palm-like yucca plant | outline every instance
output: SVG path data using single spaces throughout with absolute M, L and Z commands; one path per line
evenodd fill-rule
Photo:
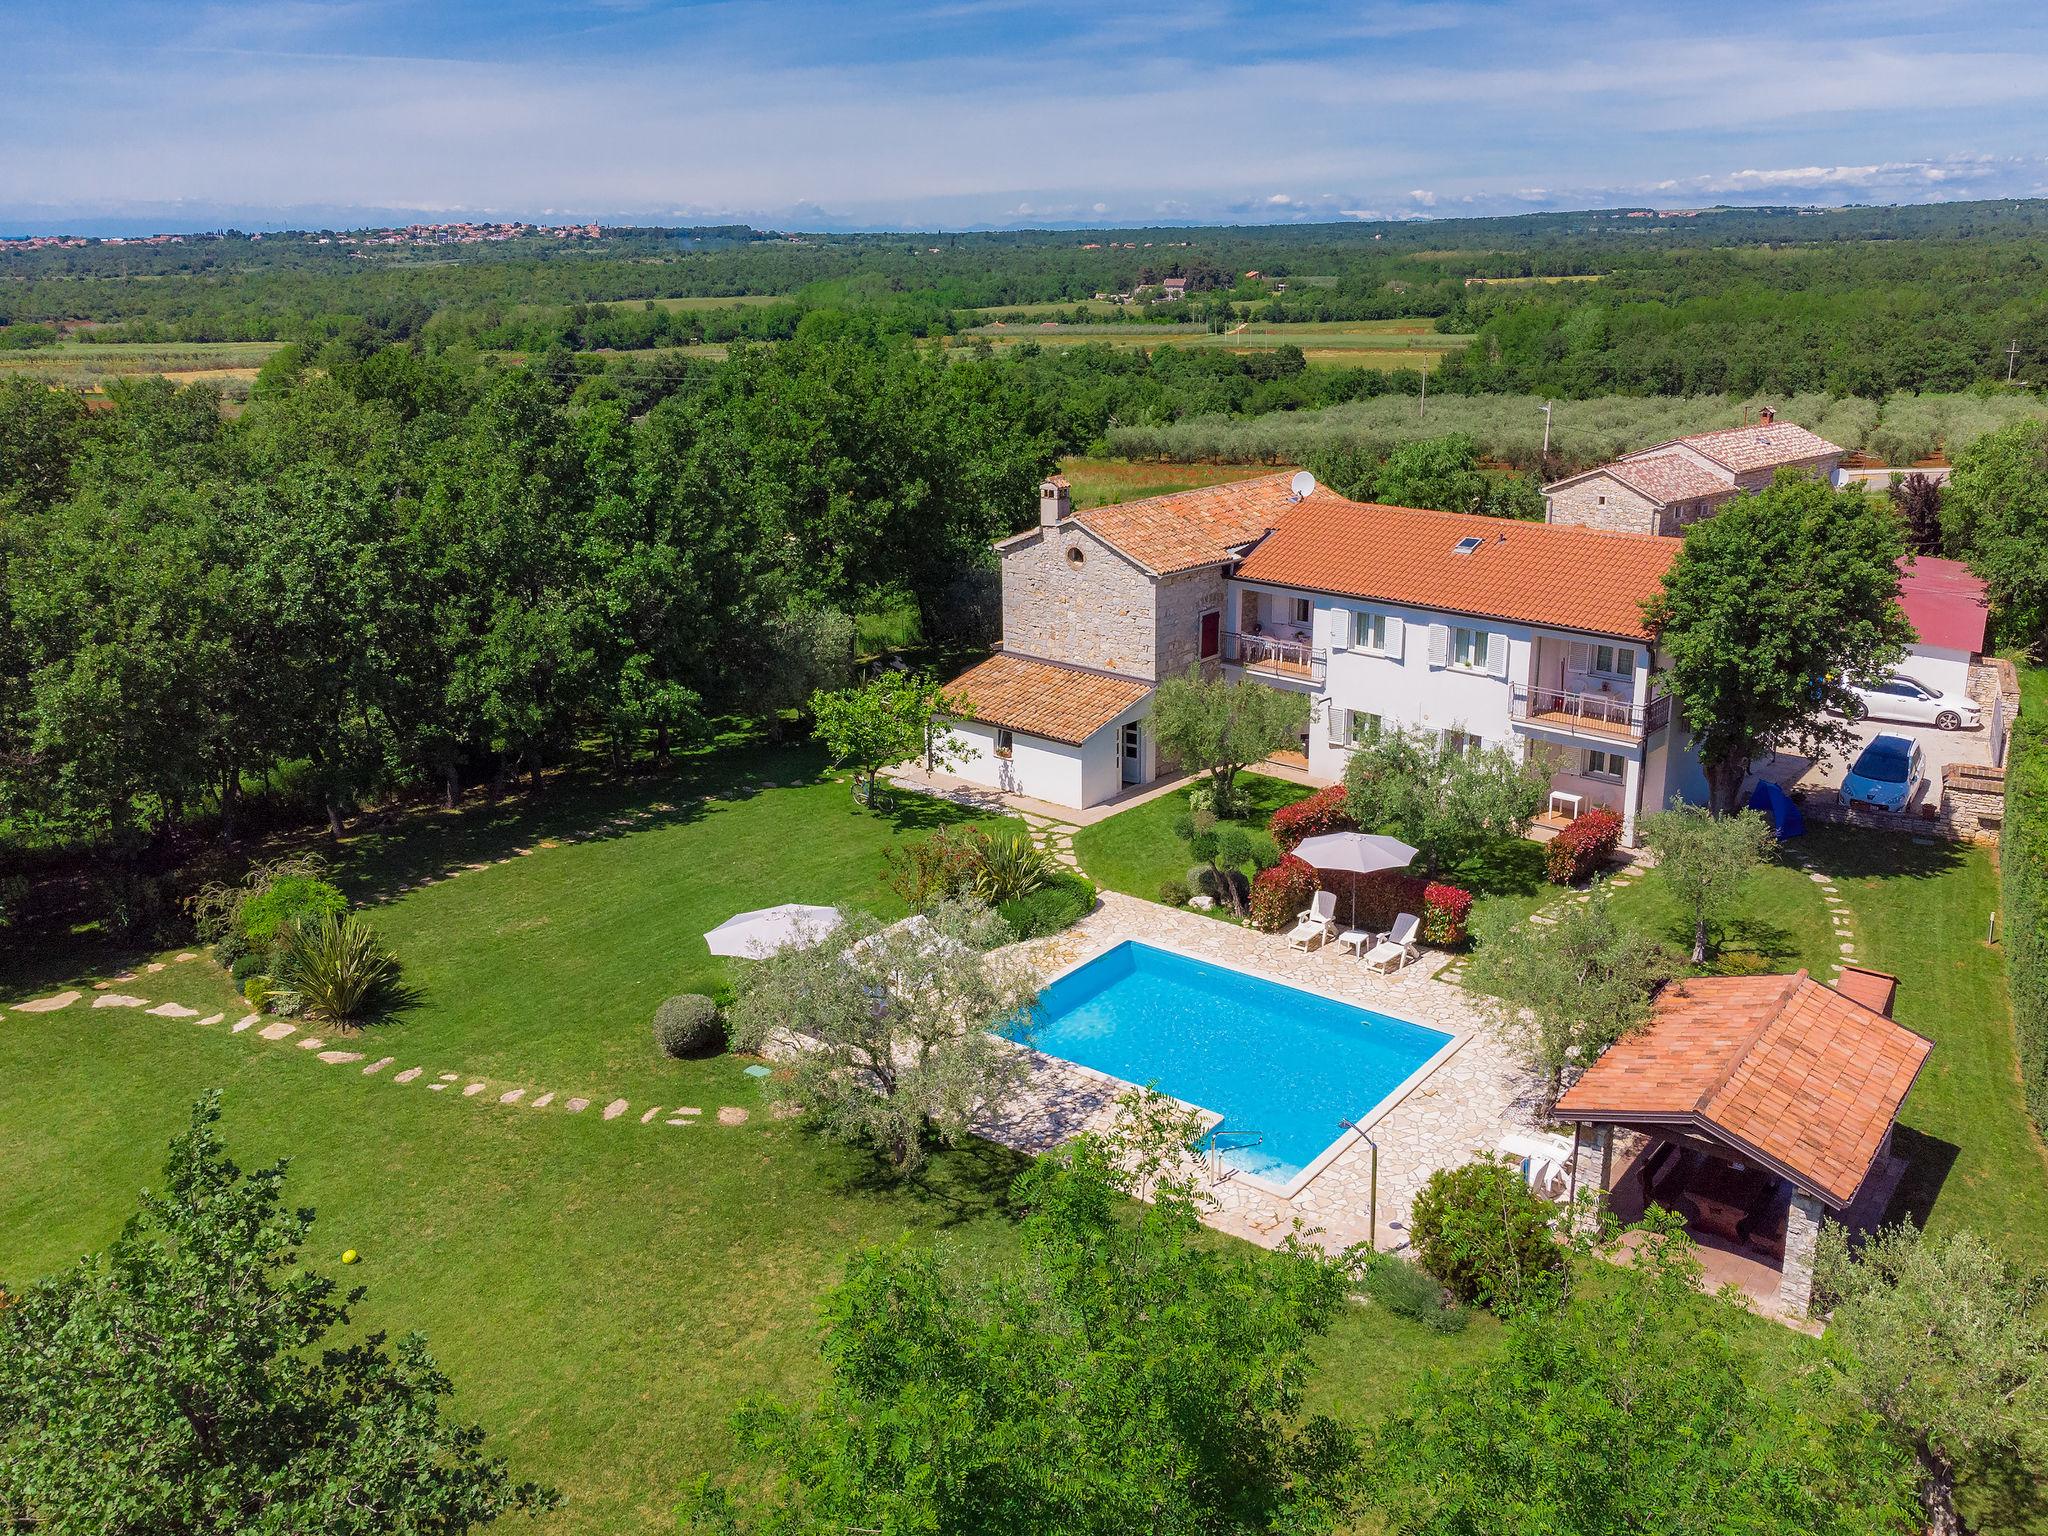
M 289 994 L 302 1015 L 319 1023 L 355 1024 L 388 1011 L 403 1001 L 399 963 L 383 945 L 368 922 L 358 915 L 326 915 L 314 922 L 288 928 L 278 939 L 273 969 L 273 994 Z
M 1019 831 L 1012 833 L 984 833 L 979 837 L 974 877 L 975 894 L 988 905 L 996 906 L 1044 886 L 1054 875 L 1054 862 L 1051 856 L 1033 846 L 1027 833 Z

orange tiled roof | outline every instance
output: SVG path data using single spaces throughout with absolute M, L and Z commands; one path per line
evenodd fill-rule
M 1069 520 L 1086 527 L 1147 570 L 1160 575 L 1227 562 L 1237 550 L 1266 533 L 1292 505 L 1288 474 L 1277 474 L 1106 506 L 1077 514 Z
M 1738 473 L 1780 465 L 1795 464 L 1816 458 L 1843 455 L 1843 448 L 1792 422 L 1771 422 L 1687 436 L 1676 441 Z
M 973 720 L 1066 744 L 1078 746 L 1152 691 L 1149 683 L 1000 651 L 954 679 L 945 691 L 964 698 L 973 706 Z
M 1242 562 L 1237 574 L 1243 579 L 1336 594 L 1633 639 L 1648 639 L 1640 605 L 1657 594 L 1682 541 L 1648 534 L 1623 538 L 1583 528 L 1352 502 L 1320 488 L 1286 511 L 1273 532 Z M 1455 554 L 1453 546 L 1468 536 L 1485 541 L 1471 554 Z
M 1559 1115 L 1576 1120 L 1683 1124 L 1772 1166 L 1796 1184 L 1838 1209 L 1853 1201 L 1932 1045 L 1926 1039 L 1801 972 L 1788 976 L 1697 978 L 1673 984 L 1659 997 L 1649 1027 L 1609 1049 L 1559 1100 Z
M 1604 467 L 1607 472 L 1662 504 L 1732 494 L 1735 489 L 1732 481 L 1723 479 L 1682 454 L 1667 452 L 1622 459 Z

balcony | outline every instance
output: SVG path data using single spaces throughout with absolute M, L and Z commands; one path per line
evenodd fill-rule
M 1227 664 L 1240 666 L 1248 673 L 1272 680 L 1314 685 L 1323 682 L 1326 671 L 1326 656 L 1308 640 L 1274 635 L 1258 635 L 1227 631 L 1223 636 L 1223 659 Z
M 1516 686 L 1511 693 L 1511 718 L 1519 723 L 1597 739 L 1638 741 L 1662 728 L 1669 718 L 1669 697 L 1659 694 L 1643 705 L 1635 705 L 1628 695 L 1610 692 L 1579 692 Z

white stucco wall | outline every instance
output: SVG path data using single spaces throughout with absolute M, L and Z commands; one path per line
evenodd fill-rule
M 1965 698 L 1969 697 L 1970 656 L 1967 652 L 1915 643 L 1897 670 L 1930 688 Z
M 1149 715 L 1149 698 L 1136 705 L 1078 746 L 1050 741 L 1013 731 L 1010 757 L 995 756 L 995 726 L 980 722 L 956 722 L 950 729 L 967 747 L 950 771 L 971 782 L 1074 808 L 1085 808 L 1112 798 L 1125 787 L 1122 781 L 1121 741 L 1123 724 Z M 1156 773 L 1156 753 L 1148 729 L 1142 735 L 1142 783 L 1150 780 Z

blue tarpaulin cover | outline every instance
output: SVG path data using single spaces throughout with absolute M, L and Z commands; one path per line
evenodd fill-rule
M 1768 817 L 1778 838 L 1784 840 L 1802 835 L 1805 830 L 1803 815 L 1781 786 L 1768 780 L 1759 780 L 1749 800 L 1749 808 L 1763 813 Z

